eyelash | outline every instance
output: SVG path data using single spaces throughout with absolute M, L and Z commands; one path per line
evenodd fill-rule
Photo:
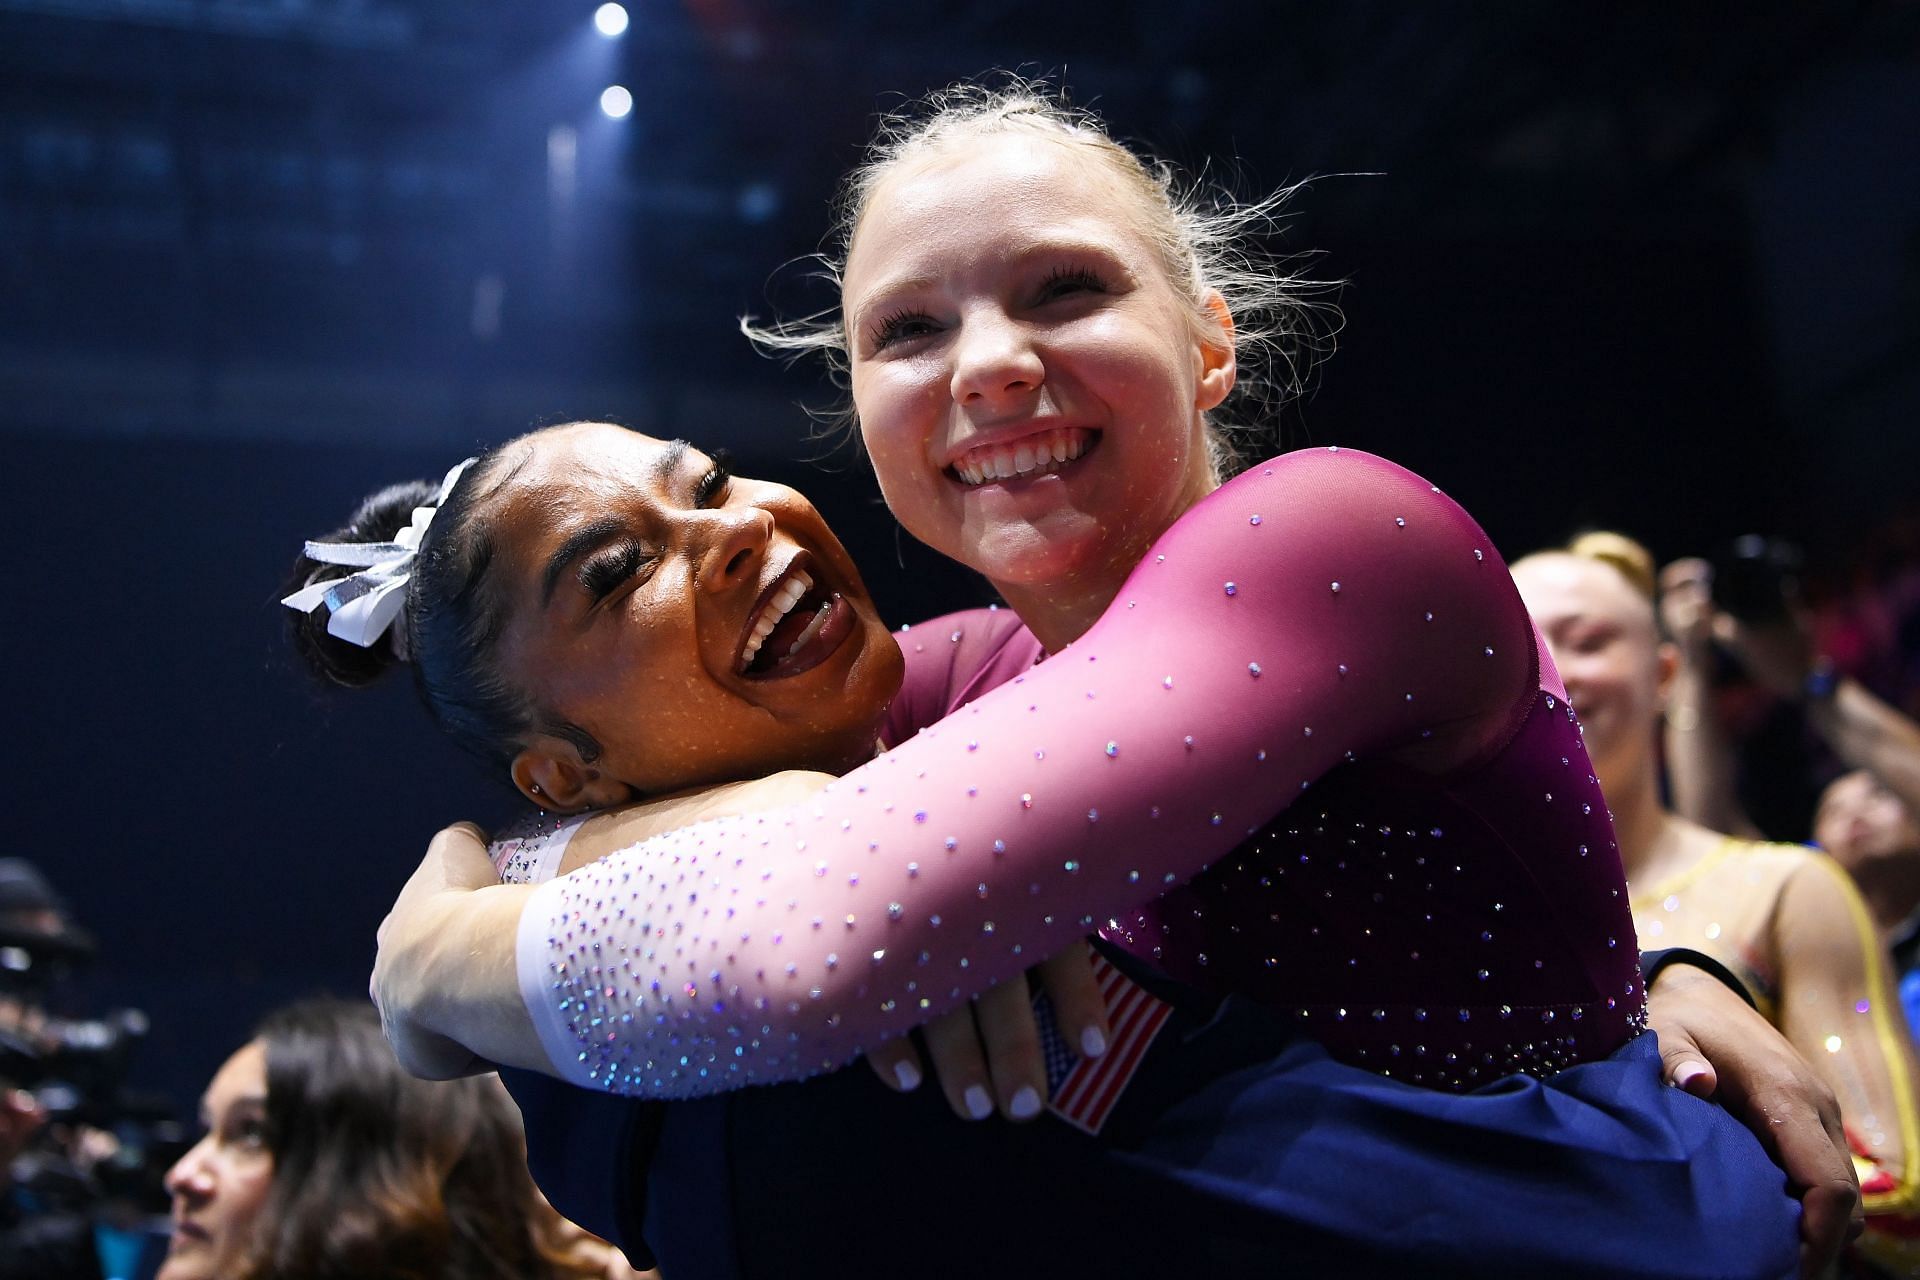
M 586 562 L 581 568 L 579 575 L 581 584 L 596 604 L 636 574 L 649 557 L 641 544 L 629 542 Z
M 579 572 L 580 583 L 596 604 L 638 573 L 651 556 L 640 544 L 629 542 L 584 563 Z M 729 459 L 725 450 L 717 450 L 711 456 L 710 466 L 695 485 L 693 496 L 697 506 L 707 506 L 725 493 L 731 479 Z
M 1040 303 L 1055 301 L 1064 291 L 1062 286 L 1104 294 L 1108 287 L 1105 280 L 1093 270 L 1083 267 L 1062 267 L 1054 267 L 1041 282 L 1036 294 Z M 928 320 L 924 313 L 907 308 L 885 316 L 875 325 L 870 335 L 870 344 L 873 351 L 877 352 L 903 339 L 920 335 L 903 332 L 912 322 Z
M 711 466 L 698 482 L 695 489 L 696 505 L 705 506 L 724 494 L 731 478 L 730 458 L 726 450 L 720 449 L 711 454 Z
M 1043 300 L 1050 300 L 1057 295 L 1057 286 L 1068 285 L 1093 292 L 1104 293 L 1108 289 L 1105 280 L 1092 270 L 1084 267 L 1055 267 L 1044 280 L 1039 291 Z
M 921 312 L 910 310 L 901 310 L 883 317 L 873 328 L 870 339 L 871 348 L 877 352 L 905 338 L 918 335 L 901 332 L 910 324 L 916 321 L 926 321 L 927 317 Z

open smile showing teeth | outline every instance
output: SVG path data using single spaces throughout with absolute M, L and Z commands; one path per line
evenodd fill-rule
M 1009 443 L 988 445 L 972 450 L 952 463 L 949 471 L 964 484 L 976 486 L 1007 479 L 1029 479 L 1059 471 L 1087 452 L 1093 442 L 1093 432 L 1081 428 L 1065 427 L 1053 429 Z
M 738 653 L 735 669 L 741 675 L 756 679 L 785 677 L 809 669 L 829 656 L 851 632 L 852 611 L 837 592 L 816 589 L 813 577 L 804 565 L 804 552 L 764 597 Z
M 744 671 L 751 667 L 767 638 L 813 586 L 812 578 L 802 570 L 795 570 L 780 583 L 757 617 L 743 648 L 739 668 Z

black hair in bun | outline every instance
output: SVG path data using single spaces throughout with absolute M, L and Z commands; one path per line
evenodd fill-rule
M 389 635 L 373 647 L 362 647 L 328 633 L 329 610 L 323 605 L 307 614 L 292 614 L 291 632 L 295 650 L 317 677 L 340 686 L 361 687 L 372 683 L 400 660 Z M 313 540 L 338 543 L 378 543 L 392 540 L 398 531 L 407 527 L 414 508 L 433 502 L 438 486 L 433 482 L 418 480 L 388 486 L 362 501 L 344 526 Z M 342 579 L 357 571 L 352 567 L 320 562 L 301 554 L 295 561 L 281 594 L 288 594 L 323 581 Z M 405 625 L 405 612 L 396 625 Z
M 499 670 L 495 651 L 508 619 L 509 605 L 489 573 L 496 551 L 487 501 L 501 482 L 494 475 L 503 452 L 527 449 L 525 437 L 499 446 L 474 460 L 442 501 L 412 563 L 403 612 L 388 635 L 370 649 L 330 635 L 325 604 L 292 620 L 293 645 L 314 674 L 331 684 L 356 688 L 371 684 L 406 655 L 420 695 L 438 724 L 463 748 L 503 770 L 533 733 L 541 732 L 569 739 L 586 764 L 598 759 L 603 748 L 586 730 L 561 718 L 544 715 Z M 426 480 L 385 487 L 362 502 L 344 527 L 314 541 L 371 543 L 390 541 L 409 524 L 414 508 L 433 503 L 439 486 Z M 350 577 L 354 568 L 318 562 L 302 554 L 295 562 L 283 595 L 322 581 Z M 404 634 L 404 650 L 394 649 L 394 635 Z

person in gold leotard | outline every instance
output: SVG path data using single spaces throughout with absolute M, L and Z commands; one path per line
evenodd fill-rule
M 1804 846 L 1766 843 L 1715 832 L 1674 814 L 1662 799 L 1656 743 L 1678 659 L 1656 624 L 1654 563 L 1644 547 L 1618 534 L 1594 533 L 1516 562 L 1512 571 L 1583 724 L 1586 745 L 1612 813 L 1641 947 L 1692 947 L 1722 959 L 1749 989 L 1757 1005 L 1815 1065 L 1838 1096 L 1866 1198 L 1869 1228 L 1858 1249 L 1867 1258 L 1904 1276 L 1920 1269 L 1920 1130 L 1916 1124 L 1914 1055 L 1883 945 L 1856 888 L 1832 860 Z

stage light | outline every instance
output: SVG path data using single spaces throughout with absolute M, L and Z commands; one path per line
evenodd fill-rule
M 630 114 L 633 104 L 632 94 L 624 87 L 617 84 L 605 89 L 600 97 L 600 108 L 606 116 L 616 119 L 623 118 Z
M 596 11 L 594 17 L 596 29 L 607 38 L 617 38 L 627 30 L 629 25 L 629 16 L 626 9 L 619 3 L 604 3 Z

